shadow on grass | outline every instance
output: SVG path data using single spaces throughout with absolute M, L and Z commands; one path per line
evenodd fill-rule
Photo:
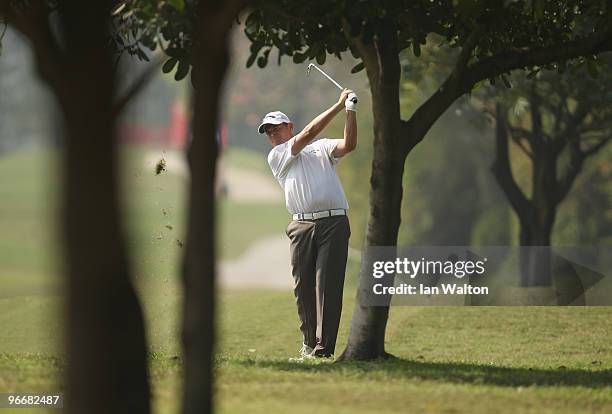
M 594 388 L 612 386 L 612 370 L 584 370 L 561 367 L 554 369 L 526 368 L 515 368 L 465 363 L 416 361 L 397 358 L 369 362 L 353 361 L 329 363 L 294 362 L 273 360 L 260 360 L 256 359 L 233 361 L 233 363 L 243 366 L 266 368 L 296 373 L 335 373 L 347 376 L 357 376 L 370 378 L 430 380 L 459 383 L 515 387 L 522 386 L 576 386 Z

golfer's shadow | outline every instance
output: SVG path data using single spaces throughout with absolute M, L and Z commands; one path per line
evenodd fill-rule
M 370 362 L 361 362 L 357 361 L 315 364 L 287 362 L 276 360 L 243 360 L 238 364 L 298 373 L 302 372 L 339 373 L 346 375 L 362 375 L 366 377 L 375 377 L 381 374 L 386 378 L 405 378 L 441 381 L 445 382 L 483 384 L 512 387 L 537 385 L 542 386 L 562 385 L 595 388 L 608 386 L 612 385 L 612 370 L 608 369 L 604 370 L 569 369 L 562 366 L 550 369 L 532 368 L 518 368 L 464 363 L 419 361 L 396 358 Z

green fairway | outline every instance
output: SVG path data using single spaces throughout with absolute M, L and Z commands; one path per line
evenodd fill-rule
M 58 177 L 58 154 L 55 150 L 32 149 L 8 154 L 0 158 L 0 249 L 0 274 L 2 278 L 0 298 L 18 295 L 28 295 L 58 290 L 60 269 L 61 241 L 57 220 L 61 186 Z M 127 147 L 123 152 L 123 192 L 124 217 L 128 246 L 131 250 L 135 276 L 161 281 L 176 278 L 179 271 L 185 230 L 185 195 L 186 177 L 168 171 L 156 176 L 153 166 L 146 163 L 145 155 L 162 151 L 147 150 L 139 147 Z M 283 236 L 289 218 L 283 203 L 238 202 L 223 200 L 217 203 L 218 223 L 218 257 L 222 260 L 238 259 L 258 238 L 269 236 Z M 235 150 L 236 154 L 229 150 L 227 165 L 263 174 L 260 155 L 243 150 Z
M 296 356 L 301 345 L 294 299 L 291 291 L 225 290 L 219 293 L 216 401 L 220 413 L 518 413 L 612 413 L 612 308 L 440 308 L 392 307 L 388 325 L 387 348 L 397 359 L 365 363 L 290 363 L 287 358 Z M 0 233 L 0 392 L 60 391 L 65 359 L 61 352 L 63 298 L 60 293 L 59 243 L 53 218 L 56 214 L 59 186 L 53 176 L 55 160 L 52 152 L 40 150 L 12 154 L 0 159 Z M 125 199 L 128 240 L 133 253 L 134 277 L 140 289 L 146 319 L 153 390 L 156 413 L 178 413 L 181 383 L 181 364 L 179 339 L 180 291 L 178 272 L 184 234 L 184 176 L 170 173 L 155 174 L 142 160 L 143 152 L 134 147 L 125 153 Z M 219 202 L 219 254 L 222 259 L 238 258 L 255 240 L 272 235 L 282 236 L 288 218 L 282 204 Z M 345 346 L 353 304 L 358 263 L 351 261 L 349 267 L 337 353 Z M 254 171 L 263 170 L 259 158 L 242 151 L 227 160 Z M 3 412 L 38 413 L 43 410 L 18 409 Z
M 366 363 L 289 363 L 288 358 L 297 354 L 300 344 L 296 313 L 291 292 L 234 291 L 221 293 L 219 309 L 219 339 L 217 359 L 217 405 L 223 413 L 261 412 L 398 413 L 406 412 L 461 413 L 519 412 L 538 413 L 606 413 L 612 411 L 612 345 L 609 340 L 612 324 L 612 308 L 393 308 L 388 328 L 387 347 L 398 359 Z M 0 337 L 0 391 L 57 391 L 63 361 L 48 339 L 61 331 L 59 323 L 50 326 L 48 312 L 61 301 L 41 298 L 3 300 L 0 309 L 19 308 L 10 318 L 2 319 L 3 333 Z M 175 289 L 144 297 L 151 345 L 151 374 L 157 413 L 176 412 L 180 395 L 181 364 L 177 333 L 178 297 Z M 338 349 L 345 345 L 354 292 L 347 292 Z

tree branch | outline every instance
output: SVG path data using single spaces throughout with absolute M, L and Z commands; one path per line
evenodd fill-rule
M 586 37 L 565 42 L 551 46 L 509 51 L 485 58 L 469 66 L 467 72 L 468 82 L 472 85 L 484 79 L 489 79 L 512 70 L 536 66 L 542 66 L 557 61 L 575 58 L 582 56 L 592 55 L 612 50 L 612 29 L 609 23 L 605 28 Z
M 0 34 L 0 42 L 4 38 L 6 31 L 8 27 L 8 23 L 5 21 L 0 22 L 0 23 L 4 25 L 4 26 L 1 33 Z
M 612 50 L 612 30 L 609 25 L 604 29 L 584 38 L 560 43 L 552 46 L 541 48 L 532 48 L 503 52 L 466 66 L 462 76 L 454 76 L 454 72 L 450 74 L 437 91 L 416 110 L 408 121 L 401 123 L 407 128 L 411 128 L 410 139 L 417 142 L 410 142 L 407 146 L 414 146 L 421 140 L 433 124 L 457 98 L 471 90 L 476 83 L 482 80 L 492 78 L 511 70 L 535 66 L 542 66 L 556 61 L 594 54 Z
M 541 108 L 541 99 L 536 90 L 536 85 L 532 83 L 528 96 L 531 118 L 531 125 L 532 133 L 530 137 L 530 141 L 531 147 L 534 153 L 539 154 L 546 150 L 545 145 Z
M 454 76 L 462 76 L 467 66 L 472 55 L 473 51 L 481 37 L 484 31 L 485 27 L 483 24 L 479 24 L 470 34 L 467 39 L 461 51 L 454 68 Z
M 223 7 L 217 12 L 215 18 L 220 25 L 226 26 L 230 26 L 234 21 L 236 17 L 246 6 L 249 2 L 249 0 L 224 0 L 222 3 Z
M 597 135 L 606 134 L 605 129 L 612 129 L 612 120 L 608 121 L 601 121 L 596 123 L 592 123 L 588 125 L 581 125 L 578 129 L 582 136 L 583 136 L 589 133 L 596 133 L 591 135 L 590 139 L 597 138 Z
M 140 75 L 136 81 L 132 83 L 125 93 L 118 99 L 113 106 L 113 114 L 115 117 L 121 114 L 130 101 L 144 89 L 159 69 L 163 60 L 160 58 L 150 64 Z
M 14 6 L 9 1 L 0 1 L 0 15 L 4 16 L 5 22 L 9 24 L 26 37 L 31 42 L 34 55 L 36 59 L 38 72 L 48 82 L 50 86 L 56 88 L 60 81 L 62 83 L 62 71 L 59 63 L 61 53 L 55 41 L 48 19 L 50 10 L 45 0 L 34 0 L 23 10 L 16 10 Z
M 532 131 L 526 129 L 521 127 L 515 127 L 511 125 L 507 125 L 510 131 L 513 138 L 518 137 L 524 138 L 528 140 L 530 140 L 532 135 L 533 135 Z
M 531 131 L 528 131 L 522 128 L 517 128 L 507 125 L 511 135 L 513 142 L 517 144 L 522 151 L 531 159 L 533 160 L 533 154 L 531 150 L 524 145 L 523 140 L 524 139 L 530 142 L 529 136 L 531 135 Z
M 502 189 L 516 213 L 522 218 L 526 216 L 530 207 L 530 203 L 515 181 L 511 169 L 508 150 L 508 145 L 507 126 L 505 114 L 500 104 L 496 105 L 496 158 L 491 169 L 498 183 Z
M 519 147 L 529 158 L 533 160 L 533 153 L 526 147 L 522 141 L 522 140 L 518 139 L 520 140 L 516 140 L 512 141 L 515 142 Z
M 561 126 L 564 119 L 571 117 L 571 113 L 568 102 L 569 100 L 569 93 L 562 82 L 557 85 L 557 89 L 560 101 L 554 108 L 551 106 L 550 110 L 554 113 L 555 119 L 553 128 L 554 134 L 561 134 L 562 132 Z
M 372 70 L 376 69 L 377 71 L 374 75 L 378 76 L 378 68 L 376 54 L 373 46 L 364 44 L 360 36 L 352 36 L 351 33 L 350 25 L 347 19 L 343 17 L 342 20 L 342 26 L 345 37 L 350 47 L 352 47 L 358 54 L 364 63 L 366 70 L 371 72 Z
M 610 142 L 612 142 L 612 137 L 608 135 L 608 137 L 602 140 L 588 149 L 583 151 L 585 158 L 593 155 L 600 151 L 604 146 Z
M 583 164 L 586 157 L 584 153 L 580 150 L 578 142 L 570 142 L 570 162 L 564 174 L 557 182 L 555 194 L 555 202 L 559 203 L 567 196 L 577 176 L 580 172 Z

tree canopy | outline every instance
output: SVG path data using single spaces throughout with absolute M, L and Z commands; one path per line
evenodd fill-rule
M 479 0 L 429 1 L 361 1 L 357 2 L 339 1 L 323 1 L 307 2 L 291 1 L 273 2 L 262 0 L 256 1 L 245 22 L 245 33 L 252 42 L 251 55 L 247 62 L 248 66 L 256 61 L 259 67 L 265 66 L 273 49 L 278 51 L 278 63 L 285 56 L 290 56 L 296 64 L 309 59 L 316 59 L 318 63 L 323 64 L 328 53 L 341 57 L 343 52 L 350 51 L 359 58 L 347 40 L 347 33 L 351 37 L 361 36 L 364 43 L 370 43 L 374 35 L 392 29 L 398 38 L 396 48 L 399 52 L 410 47 L 415 56 L 421 56 L 421 46 L 427 42 L 428 35 L 435 34 L 451 47 L 464 48 L 472 53 L 463 56 L 467 63 L 482 61 L 502 53 L 510 55 L 547 47 L 572 40 L 587 39 L 595 42 L 604 41 L 606 32 L 609 47 L 610 22 L 606 17 L 606 2 L 601 0 L 573 1 L 507 1 L 494 2 Z M 560 61 L 554 65 L 562 68 L 566 62 Z M 596 38 L 590 39 L 591 33 L 600 33 Z M 361 70 L 364 65 L 357 65 L 354 70 Z M 497 75 L 496 71 L 491 71 L 492 78 Z

